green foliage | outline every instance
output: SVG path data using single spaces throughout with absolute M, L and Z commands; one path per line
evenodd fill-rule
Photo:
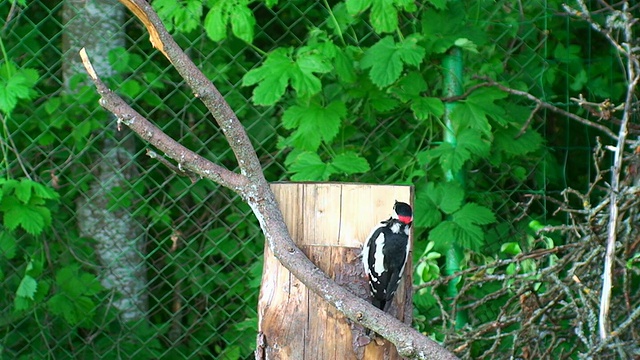
M 151 4 L 156 11 L 169 31 L 176 30 L 180 32 L 189 32 L 197 28 L 200 24 L 200 18 L 203 12 L 203 0 L 197 0 L 175 1 L 169 0 L 156 0 Z
M 204 21 L 204 26 L 207 34 L 212 41 L 221 41 L 227 37 L 227 27 L 230 23 L 233 34 L 240 39 L 250 43 L 253 41 L 254 34 L 255 18 L 248 6 L 250 2 L 249 0 L 232 1 L 218 0 L 211 0 L 207 2 L 210 9 Z
M 263 65 L 246 73 L 243 78 L 242 84 L 246 86 L 258 84 L 253 93 L 253 102 L 258 105 L 272 105 L 282 97 L 289 83 L 296 92 L 298 97 L 304 100 L 320 92 L 321 88 L 320 79 L 313 73 L 325 73 L 331 70 L 329 63 L 330 58 L 321 54 L 317 54 L 314 48 L 303 47 L 296 53 L 295 60 L 292 56 L 293 48 L 279 48 L 269 54 Z
M 285 163 L 289 168 L 292 174 L 291 180 L 296 181 L 327 181 L 335 174 L 351 175 L 352 174 L 363 173 L 370 170 L 369 164 L 361 157 L 353 152 L 345 152 L 337 155 L 328 162 L 324 162 L 317 153 L 306 151 L 294 151 L 288 157 Z
M 35 98 L 36 94 L 33 89 L 39 78 L 37 70 L 30 68 L 25 68 L 19 69 L 12 63 L 6 60 L 0 63 L 0 110 L 5 116 L 11 114 L 17 106 L 19 100 L 23 100 L 27 101 Z
M 454 182 L 448 182 L 437 184 L 429 182 L 426 186 L 417 190 L 416 197 L 416 225 L 421 227 L 432 228 L 429 233 L 429 240 L 437 244 L 436 249 L 442 252 L 451 247 L 455 241 L 466 249 L 479 250 L 483 244 L 485 236 L 481 226 L 496 223 L 495 214 L 487 207 L 471 202 L 464 203 L 464 190 Z
M 346 5 L 347 11 L 352 15 L 358 15 L 370 8 L 370 22 L 374 29 L 378 33 L 388 33 L 396 31 L 398 28 L 398 13 L 403 10 L 411 12 L 417 10 L 415 3 L 407 0 L 393 0 L 389 1 L 385 0 L 346 0 Z
M 435 243 L 434 241 L 429 241 L 425 249 L 417 262 L 415 269 L 416 279 L 417 285 L 421 285 L 437 278 L 440 276 L 440 269 L 437 260 L 442 257 L 441 253 L 434 251 Z
M 3 223 L 6 228 L 11 231 L 20 227 L 32 235 L 39 235 L 45 228 L 51 224 L 51 212 L 47 204 L 48 201 L 57 201 L 59 196 L 55 191 L 29 179 L 24 178 L 19 181 L 12 179 L 0 179 L 0 211 L 3 215 Z
M 283 113 L 282 122 L 285 129 L 295 129 L 287 141 L 294 147 L 298 149 L 312 151 L 316 152 L 322 142 L 331 143 L 338 133 L 341 122 L 345 117 L 347 111 L 344 103 L 340 101 L 334 101 L 326 106 L 322 106 L 318 104 L 298 105 L 291 106 Z
M 379 87 L 385 87 L 398 80 L 403 70 L 404 64 L 415 66 L 419 66 L 425 55 L 425 49 L 417 43 L 422 39 L 422 35 L 416 34 L 406 38 L 401 43 L 396 43 L 390 35 L 382 39 L 365 51 L 360 63 L 361 69 L 366 69 L 371 68 L 369 75 L 372 82 Z
M 96 305 L 92 298 L 103 290 L 103 287 L 94 275 L 80 270 L 79 266 L 75 265 L 71 265 L 58 270 L 55 278 L 56 292 L 47 302 L 47 305 L 53 314 L 63 317 L 71 326 L 82 322 L 86 326 L 90 326 L 95 311 Z
M 491 88 L 478 89 L 457 105 L 451 116 L 458 129 L 469 129 L 478 131 L 485 135 L 490 135 L 492 128 L 489 118 L 494 120 L 497 125 L 504 126 L 508 121 L 504 116 L 505 112 L 503 107 L 497 105 L 494 101 L 506 98 L 507 94 L 497 89 Z
M 465 249 L 465 267 L 518 256 L 541 246 L 530 235 L 540 223 L 524 230 L 513 222 L 513 210 L 528 192 L 539 194 L 567 183 L 578 184 L 591 172 L 577 161 L 564 161 L 564 150 L 548 151 L 553 146 L 584 147 L 583 128 L 545 113 L 544 129 L 536 116 L 529 122 L 532 106 L 494 88 L 480 87 L 458 102 L 451 114 L 453 142 L 443 142 L 445 107 L 451 111 L 443 83 L 443 58 L 453 46 L 463 49 L 465 74 L 462 80 L 464 90 L 479 84 L 482 75 L 561 104 L 572 92 L 620 103 L 625 81 L 613 68 L 605 50 L 594 57 L 590 50 L 607 48 L 572 35 L 589 29 L 558 20 L 559 1 L 542 8 L 539 2 L 352 0 L 331 3 L 331 10 L 320 2 L 189 0 L 151 2 L 181 45 L 215 83 L 238 114 L 258 149 L 268 180 L 350 181 L 415 184 L 415 278 L 418 285 L 438 279 L 444 260 L 442 255 L 454 241 Z M 103 144 L 129 136 L 126 130 L 116 135 L 104 126 L 112 120 L 97 105 L 98 96 L 82 74 L 67 80 L 70 92 L 61 91 L 55 75 L 59 72 L 59 49 L 45 51 L 58 41 L 35 38 L 40 33 L 20 22 L 6 25 L 21 38 L 11 45 L 13 54 L 0 65 L 0 114 L 3 118 L 2 143 L 7 150 L 0 200 L 0 277 L 5 295 L 2 332 L 8 334 L 2 348 L 17 352 L 16 356 L 64 358 L 73 352 L 79 358 L 180 358 L 197 352 L 201 358 L 249 359 L 257 326 L 257 290 L 260 284 L 262 243 L 258 224 L 232 194 L 210 184 L 180 178 L 139 153 L 135 160 L 141 172 L 128 184 L 114 188 L 107 208 L 132 215 L 147 229 L 146 256 L 149 276 L 150 316 L 137 324 L 123 324 L 91 272 L 97 264 L 93 240 L 78 237 L 73 214 L 76 199 L 87 194 Z M 148 57 L 154 52 L 137 26 L 126 26 L 132 46 L 110 51 L 108 60 L 116 74 L 107 81 L 112 88 L 184 145 L 233 170 L 237 163 L 204 108 L 163 60 Z M 446 327 L 432 322 L 440 313 L 435 294 L 441 289 L 423 288 L 414 296 L 416 327 L 440 340 Z M 537 269 L 527 260 L 507 269 L 510 275 L 534 276 Z M 469 292 L 477 299 L 501 289 L 495 282 Z M 483 315 L 506 305 L 501 297 L 474 310 Z M 447 173 L 464 172 L 466 187 L 447 182 Z M 33 181 L 19 177 L 18 153 Z M 532 216 L 552 216 L 543 204 L 532 208 Z M 43 22 L 41 27 L 54 35 L 60 26 Z M 541 247 L 549 248 L 563 239 L 549 237 Z M 638 269 L 637 257 L 626 262 L 631 269 Z M 10 19 L 7 6 L 0 18 Z M 25 11 L 23 16 L 37 16 L 37 12 Z M 54 190 L 41 179 L 50 179 Z M 472 349 L 479 358 L 483 350 Z

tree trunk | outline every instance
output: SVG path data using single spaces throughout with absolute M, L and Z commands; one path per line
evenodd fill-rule
M 101 147 L 97 152 L 97 158 L 90 164 L 92 173 L 86 175 L 95 177 L 88 191 L 77 200 L 77 218 L 81 236 L 95 239 L 96 252 L 102 266 L 100 276 L 103 286 L 114 293 L 112 304 L 119 312 L 122 321 L 126 322 L 144 318 L 147 309 L 146 270 L 143 255 L 143 232 L 140 222 L 133 218 L 131 209 L 124 208 L 113 204 L 118 201 L 112 197 L 115 189 L 126 189 L 130 187 L 130 181 L 134 176 L 133 156 L 135 149 L 133 141 L 124 141 L 116 128 L 116 122 L 114 118 L 106 130 L 96 135 L 100 141 L 94 142 Z M 124 21 L 124 8 L 120 3 L 110 0 L 67 0 L 64 5 L 63 18 L 65 24 L 63 40 L 64 55 L 63 74 L 66 92 L 72 92 L 69 86 L 71 78 L 77 74 L 85 74 L 77 51 L 84 46 L 91 55 L 97 72 L 106 77 L 114 74 L 107 57 L 110 50 L 125 46 Z
M 338 283 L 361 298 L 369 299 L 369 292 L 360 255 L 362 245 L 373 227 L 391 215 L 395 200 L 408 202 L 411 198 L 411 186 L 366 185 L 331 183 L 277 183 L 272 186 L 291 235 L 299 248 L 321 269 Z M 362 326 L 353 323 L 332 306 L 309 290 L 273 257 L 269 247 L 265 245 L 265 259 L 259 305 L 259 327 L 264 343 L 261 359 L 351 359 L 392 360 L 401 359 L 392 343 L 378 339 L 370 342 Z M 404 279 L 397 292 L 389 312 L 406 323 L 410 323 L 412 314 L 411 279 L 411 263 L 406 266 Z

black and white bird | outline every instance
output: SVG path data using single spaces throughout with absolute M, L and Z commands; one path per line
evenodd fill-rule
M 394 213 L 392 217 L 382 222 L 374 228 L 363 247 L 362 255 L 365 273 L 369 282 L 373 305 L 384 311 L 387 304 L 392 300 L 400 282 L 407 262 L 410 244 L 409 238 L 413 216 L 412 209 L 409 204 L 396 201 L 394 207 Z

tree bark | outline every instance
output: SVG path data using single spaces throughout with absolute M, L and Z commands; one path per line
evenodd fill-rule
M 146 272 L 143 254 L 143 232 L 139 221 L 133 218 L 131 209 L 114 208 L 112 196 L 116 188 L 125 189 L 130 187 L 130 181 L 136 177 L 133 161 L 135 150 L 133 139 L 124 140 L 116 130 L 116 121 L 111 121 L 104 131 L 98 134 L 100 148 L 94 162 L 87 167 L 96 176 L 85 196 L 77 199 L 77 219 L 81 236 L 94 239 L 96 243 L 96 253 L 102 265 L 102 269 L 99 275 L 103 286 L 115 293 L 113 305 L 119 312 L 122 321 L 126 322 L 143 318 L 147 309 Z M 125 45 L 123 26 L 124 22 L 124 7 L 119 3 L 108 0 L 66 0 L 63 10 L 63 19 L 65 23 L 63 38 L 64 57 L 63 72 L 65 91 L 74 92 L 70 87 L 72 77 L 85 73 L 78 52 L 81 47 L 86 47 L 96 54 L 95 63 L 97 69 L 106 76 L 115 75 L 107 56 L 110 50 Z

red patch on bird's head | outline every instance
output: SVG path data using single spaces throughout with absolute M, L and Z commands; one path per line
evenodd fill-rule
M 408 224 L 412 222 L 412 216 L 408 216 L 398 215 L 398 220 L 405 224 Z

